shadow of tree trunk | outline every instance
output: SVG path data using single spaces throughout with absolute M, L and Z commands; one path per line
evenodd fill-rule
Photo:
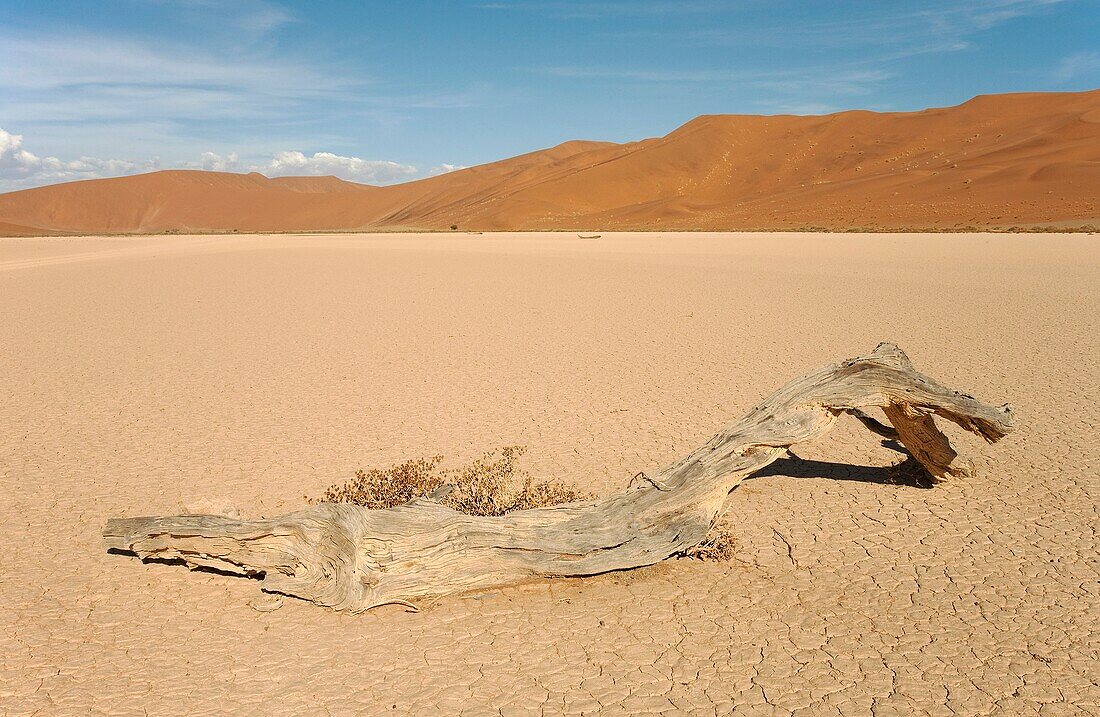
M 849 481 L 886 485 L 897 485 L 925 489 L 931 489 L 934 484 L 931 476 L 919 462 L 900 446 L 892 441 L 884 441 L 883 445 L 899 452 L 905 456 L 904 460 L 894 465 L 878 467 L 804 459 L 791 452 L 751 476 L 747 480 L 768 476 L 781 476 L 795 478 L 823 478 L 832 480 Z

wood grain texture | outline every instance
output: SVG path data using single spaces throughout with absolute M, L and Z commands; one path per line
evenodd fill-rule
M 899 440 L 936 482 L 968 473 L 947 438 L 934 423 L 934 414 L 994 443 L 1012 430 L 1012 407 L 991 407 L 919 373 L 899 347 L 884 342 L 869 355 L 822 367 L 788 383 L 695 451 L 650 475 L 637 477 L 624 491 L 602 499 L 521 511 L 498 517 L 466 516 L 425 497 L 387 510 L 371 510 L 351 504 L 321 504 L 269 520 L 246 521 L 207 515 L 123 518 L 109 520 L 103 532 L 108 547 L 148 559 L 179 560 L 194 568 L 209 568 L 261 579 L 263 590 L 291 595 L 339 610 L 362 611 L 384 604 L 412 604 L 419 599 L 510 584 L 548 576 L 582 576 L 649 565 L 686 551 L 701 541 L 719 516 L 727 495 L 742 480 L 783 455 L 789 447 L 827 432 L 841 413 L 853 414 L 873 432 Z M 866 408 L 882 408 L 894 431 L 864 413 Z

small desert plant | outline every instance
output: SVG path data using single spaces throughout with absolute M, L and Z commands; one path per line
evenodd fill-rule
M 460 469 L 440 469 L 441 456 L 407 461 L 384 469 L 358 470 L 354 479 L 342 485 L 330 486 L 319 502 L 351 503 L 373 509 L 386 509 L 439 491 L 441 503 L 461 512 L 473 515 L 499 516 L 512 511 L 590 499 L 594 496 L 559 482 L 547 481 L 536 482 L 524 471 L 517 469 L 517 461 L 526 450 L 521 446 L 509 446 L 490 452 Z
M 404 503 L 432 492 L 442 485 L 443 479 L 437 468 L 442 459 L 441 455 L 428 458 L 421 458 L 404 462 L 385 469 L 357 470 L 354 479 L 342 485 L 335 485 L 328 488 L 319 502 L 342 503 L 352 503 L 372 509 L 383 509 Z
M 458 469 L 441 469 L 442 456 L 410 460 L 382 469 L 358 470 L 351 481 L 329 487 L 318 502 L 355 504 L 371 509 L 386 509 L 432 494 L 437 494 L 440 502 L 462 513 L 484 516 L 499 516 L 514 511 L 593 499 L 593 495 L 557 481 L 536 481 L 516 464 L 526 449 L 522 446 L 507 446 L 491 452 Z M 728 560 L 733 557 L 735 546 L 733 534 L 726 527 L 715 524 L 701 542 L 683 553 L 685 557 L 703 560 Z
M 451 230 L 457 230 L 458 228 L 457 224 L 453 224 L 449 226 Z
M 734 556 L 736 545 L 733 533 L 725 526 L 714 524 L 700 543 L 687 550 L 682 554 L 686 557 L 703 560 L 718 561 L 730 560 Z

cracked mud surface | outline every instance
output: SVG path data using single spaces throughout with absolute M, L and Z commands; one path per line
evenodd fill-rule
M 1100 715 L 1100 569 L 1097 535 L 1100 492 L 1100 244 L 1085 235 L 608 235 L 589 241 L 566 235 L 0 239 L 0 517 L 0 714 L 499 714 L 994 715 Z M 1018 429 L 995 447 L 949 433 L 978 469 L 976 477 L 924 490 L 887 469 L 899 457 L 852 420 L 732 492 L 726 519 L 737 537 L 737 557 L 726 564 L 684 560 L 582 580 L 555 580 L 437 602 L 416 615 L 392 607 L 353 617 L 287 598 L 280 609 L 261 613 L 256 582 L 106 554 L 99 533 L 108 516 L 234 510 L 251 517 L 289 511 L 361 468 L 439 452 L 455 464 L 507 443 L 529 446 L 524 464 L 535 476 L 561 478 L 602 494 L 694 448 L 782 383 L 821 364 L 867 352 L 880 340 L 897 341 L 920 370 L 987 401 L 1015 404 Z

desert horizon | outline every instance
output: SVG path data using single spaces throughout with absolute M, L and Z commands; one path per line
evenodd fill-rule
M 333 176 L 266 176 L 176 169 L 111 179 L 87 180 L 0 194 L 0 234 L 15 235 L 363 231 L 543 231 L 547 230 L 850 231 L 1095 231 L 1100 225 L 1100 90 L 1075 93 L 1020 93 L 978 96 L 958 106 L 903 113 L 880 113 L 856 110 L 818 116 L 707 115 L 698 117 L 664 136 L 622 144 L 580 140 L 412 182 L 379 186 L 353 183 Z

